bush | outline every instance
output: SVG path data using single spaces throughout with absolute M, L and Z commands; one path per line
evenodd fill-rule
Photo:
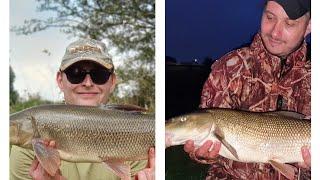
M 34 95 L 29 95 L 29 97 L 25 100 L 20 99 L 13 104 L 10 104 L 10 114 L 20 111 L 27 108 L 43 104 L 53 104 L 53 102 L 51 101 L 42 99 L 38 94 Z

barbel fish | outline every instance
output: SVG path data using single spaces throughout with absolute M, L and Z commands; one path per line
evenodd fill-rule
M 138 112 L 132 112 L 117 110 L 110 108 L 82 106 L 68 105 L 45 105 L 30 108 L 20 112 L 10 115 L 10 144 L 26 148 L 33 149 L 40 163 L 49 174 L 54 175 L 58 169 L 60 164 L 60 159 L 72 162 L 104 162 L 107 166 L 110 169 L 121 178 L 126 178 L 130 177 L 130 165 L 126 165 L 122 162 L 147 159 L 149 148 L 154 146 L 155 140 L 154 130 L 155 126 L 154 115 Z M 44 145 L 44 140 L 52 140 L 56 141 L 56 148 L 49 148 Z
M 311 141 L 311 121 L 303 119 L 303 115 L 297 113 L 281 111 L 277 112 L 268 112 L 264 113 L 250 112 L 227 109 L 217 109 L 209 109 L 172 118 L 165 124 L 166 136 L 166 147 L 183 144 L 189 139 L 194 140 L 195 146 L 201 146 L 206 140 L 221 141 L 222 145 L 218 155 L 237 161 L 244 162 L 253 162 L 270 163 L 274 168 L 278 170 L 289 179 L 294 178 L 294 169 L 289 165 L 284 163 L 303 162 L 301 151 L 301 147 L 306 146 L 310 147 Z

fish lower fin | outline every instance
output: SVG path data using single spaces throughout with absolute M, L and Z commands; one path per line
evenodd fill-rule
M 55 149 L 51 147 L 46 146 L 43 141 L 43 140 L 39 138 L 36 138 L 32 140 L 32 143 L 35 154 L 41 165 L 51 176 L 54 176 L 59 168 L 60 164 L 60 159 L 59 152 Z
M 273 167 L 277 170 L 287 178 L 291 180 L 293 180 L 295 177 L 295 172 L 294 167 L 288 164 L 281 163 L 274 160 L 269 160 L 269 162 L 272 166 Z
M 234 147 L 226 141 L 223 131 L 218 127 L 215 127 L 214 131 L 213 132 L 217 139 L 228 149 L 235 158 L 239 160 L 238 154 L 237 153 Z
M 131 179 L 130 172 L 130 166 L 125 164 L 124 165 L 124 161 L 114 160 L 106 160 L 108 161 L 104 161 L 103 163 L 107 168 L 108 169 L 115 173 L 117 176 L 121 178 L 121 180 L 129 180 Z

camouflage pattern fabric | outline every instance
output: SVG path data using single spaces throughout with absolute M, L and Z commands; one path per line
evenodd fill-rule
M 200 108 L 220 107 L 225 108 L 240 109 L 261 112 L 277 110 L 286 110 L 298 112 L 306 115 L 308 119 L 311 114 L 311 61 L 306 58 L 307 47 L 305 41 L 299 48 L 293 52 L 286 58 L 280 58 L 269 53 L 264 46 L 259 32 L 255 37 L 250 47 L 246 47 L 232 51 L 221 58 L 212 65 L 212 70 L 203 88 L 201 98 Z M 242 163 L 233 161 L 222 157 L 219 157 L 209 170 L 207 179 L 285 179 L 268 164 L 258 163 Z M 303 170 L 296 168 L 297 175 L 300 174 L 300 179 L 310 179 L 311 173 L 309 170 Z

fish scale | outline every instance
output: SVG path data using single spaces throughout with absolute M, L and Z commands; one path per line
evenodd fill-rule
M 301 153 L 301 148 L 304 146 L 310 147 L 311 141 L 311 120 L 303 120 L 303 115 L 297 113 L 281 111 L 282 112 L 269 112 L 263 113 L 243 111 L 228 109 L 214 108 L 175 117 L 166 122 L 165 128 L 166 132 L 165 142 L 167 147 L 178 145 L 185 144 L 187 140 L 193 140 L 195 145 L 199 147 L 207 140 L 220 141 L 222 145 L 219 151 L 219 155 L 236 161 L 243 162 L 269 163 L 288 179 L 294 179 L 296 176 L 294 168 L 286 163 L 304 162 Z
M 219 154 L 227 158 L 244 162 L 267 162 L 271 159 L 276 159 L 280 162 L 284 163 L 299 162 L 303 162 L 301 151 L 301 146 L 310 146 L 311 132 L 311 124 L 309 120 L 303 120 L 292 117 L 288 114 L 284 115 L 278 112 L 258 113 L 216 108 L 218 109 L 205 110 L 201 112 L 184 115 L 173 118 L 166 123 L 166 134 L 170 136 L 170 141 L 166 141 L 166 146 L 170 146 L 183 144 L 189 139 L 194 140 L 196 145 L 200 146 L 204 141 L 209 140 L 218 141 L 213 132 L 217 127 L 223 132 L 225 140 L 236 150 L 239 160 L 232 154 L 228 148 L 222 146 Z
M 51 139 L 56 141 L 57 146 L 61 159 L 73 162 L 101 162 L 107 159 L 120 159 L 125 161 L 147 159 L 148 155 L 148 149 L 154 146 L 154 115 L 130 112 L 92 107 L 65 105 L 48 105 L 31 108 L 14 114 L 10 116 L 10 122 L 21 122 L 28 123 L 23 126 L 30 126 L 30 118 L 34 117 L 36 124 L 41 139 Z M 33 130 L 30 130 L 30 138 L 33 138 Z

